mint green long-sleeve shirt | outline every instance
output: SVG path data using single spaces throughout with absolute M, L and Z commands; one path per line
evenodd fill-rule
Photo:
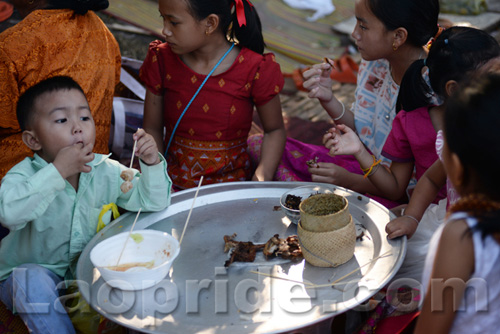
M 126 167 L 104 155 L 96 154 L 94 160 L 88 164 L 93 170 L 88 173 L 80 173 L 78 192 L 61 176 L 53 164 L 49 164 L 36 154 L 33 158 L 27 158 L 11 169 L 2 180 L 0 191 L 0 223 L 9 229 L 10 233 L 0 242 L 0 280 L 6 279 L 14 268 L 24 263 L 35 263 L 47 268 L 62 277 L 72 277 L 78 257 L 85 246 L 96 233 L 98 218 L 103 206 L 111 203 L 130 211 L 159 211 L 165 209 L 170 203 L 171 181 L 166 172 L 166 163 L 162 156 L 160 164 L 152 166 L 141 163 L 141 173 L 136 171 L 132 189 L 124 194 L 120 189 L 120 185 L 124 182 L 119 175 Z M 103 217 L 105 224 L 111 220 L 111 211 Z

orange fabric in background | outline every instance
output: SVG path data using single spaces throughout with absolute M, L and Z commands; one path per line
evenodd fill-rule
M 35 10 L 18 23 L 0 34 L 0 179 L 14 165 L 33 153 L 22 143 L 21 134 L 16 115 L 16 106 L 20 95 L 30 87 L 42 80 L 57 75 L 66 75 L 71 77 L 81 85 L 87 97 L 96 125 L 96 140 L 94 153 L 109 153 L 108 146 L 114 90 L 120 79 L 121 56 L 118 43 L 112 34 L 99 17 L 93 12 L 89 12 L 85 15 L 75 15 L 72 10 L 63 9 L 61 10 Z

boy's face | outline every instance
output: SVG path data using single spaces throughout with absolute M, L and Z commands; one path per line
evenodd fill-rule
M 95 125 L 85 95 L 77 89 L 64 89 L 43 94 L 35 101 L 34 108 L 34 112 L 28 130 L 31 130 L 40 147 L 37 153 L 47 162 L 53 162 L 59 151 L 63 148 L 74 145 L 85 145 L 89 143 L 95 144 Z

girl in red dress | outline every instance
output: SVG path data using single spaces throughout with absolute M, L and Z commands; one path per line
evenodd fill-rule
M 265 53 L 260 21 L 255 8 L 248 0 L 159 0 L 159 10 L 164 22 L 163 32 L 167 42 L 153 41 L 139 75 L 147 88 L 144 115 L 144 129 L 153 135 L 159 147 L 164 149 L 168 164 L 168 172 L 176 188 L 181 189 L 196 187 L 202 175 L 204 184 L 245 180 L 268 181 L 272 179 L 283 152 L 286 137 L 279 97 L 284 81 L 279 65 L 271 53 Z M 247 138 L 251 125 L 255 106 L 263 125 L 264 133 L 261 158 L 254 170 L 251 165 L 247 150 Z

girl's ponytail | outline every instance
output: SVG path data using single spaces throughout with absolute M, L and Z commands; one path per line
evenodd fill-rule
M 446 99 L 448 94 L 446 90 L 446 83 L 451 80 L 459 82 L 465 77 L 467 73 L 476 69 L 487 61 L 500 55 L 500 46 L 493 36 L 482 30 L 469 27 L 454 26 L 443 31 L 440 36 L 433 41 L 426 60 L 418 60 L 410 66 L 403 77 L 398 98 L 401 102 L 402 108 L 408 111 L 431 104 L 433 99 L 433 94 L 442 99 Z M 428 69 L 429 87 L 422 76 L 422 70 L 425 65 Z
M 240 45 L 246 47 L 255 52 L 263 54 L 265 46 L 264 39 L 262 33 L 262 28 L 260 19 L 256 10 L 249 0 L 231 0 L 231 5 L 234 9 L 232 22 L 231 37 L 239 42 Z
M 189 8 L 194 18 L 200 21 L 212 14 L 218 15 L 220 22 L 220 29 L 224 36 L 257 53 L 263 54 L 265 46 L 262 31 L 261 23 L 255 7 L 251 4 L 250 0 L 186 0 Z
M 427 83 L 422 75 L 422 71 L 426 64 L 426 59 L 420 59 L 412 63 L 405 73 L 401 83 L 398 97 L 399 105 L 403 110 L 410 111 L 422 107 L 427 106 L 432 102 L 432 90 Z

